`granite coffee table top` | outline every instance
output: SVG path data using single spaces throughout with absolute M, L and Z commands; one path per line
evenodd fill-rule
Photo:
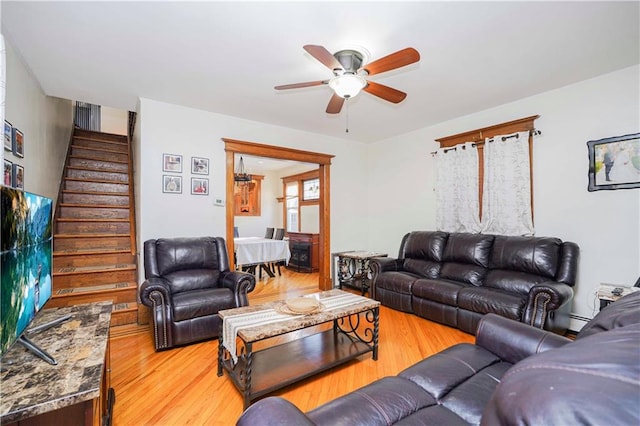
M 112 307 L 111 301 L 63 308 L 44 309 L 38 314 L 32 326 L 36 326 L 57 319 L 67 314 L 71 314 L 73 318 L 38 334 L 28 336 L 31 340 L 54 357 L 59 364 L 51 365 L 27 351 L 20 345 L 16 344 L 3 356 L 1 365 L 0 414 L 0 424 L 13 422 L 99 397 L 109 330 Z
M 253 314 L 260 315 L 266 313 L 273 316 L 270 311 L 276 310 L 276 316 L 278 320 L 271 322 L 266 321 L 256 325 L 248 327 L 239 328 L 236 334 L 246 342 L 253 342 L 295 331 L 351 315 L 371 310 L 380 306 L 380 302 L 361 296 L 336 289 L 303 296 L 316 298 L 324 307 L 321 311 L 310 314 L 294 314 L 290 315 L 284 314 L 277 315 L 277 310 L 283 306 L 284 301 L 280 301 L 219 311 L 219 315 L 223 320 L 232 318 L 239 315 Z

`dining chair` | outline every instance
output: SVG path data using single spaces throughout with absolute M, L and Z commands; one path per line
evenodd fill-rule
M 285 235 L 285 229 L 283 228 L 277 228 L 273 237 L 274 240 L 283 240 Z M 280 267 L 284 265 L 284 261 L 278 261 L 280 262 L 275 262 L 270 265 L 273 272 L 275 275 L 276 267 L 277 269 L 278 275 L 281 276 L 281 271 Z
M 237 226 L 234 226 L 234 238 L 238 238 L 239 236 L 239 231 Z
M 272 227 L 267 227 L 266 230 L 265 237 L 263 238 L 269 239 L 273 239 L 274 233 L 274 228 Z

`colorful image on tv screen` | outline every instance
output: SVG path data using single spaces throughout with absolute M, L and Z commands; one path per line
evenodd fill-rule
M 5 353 L 33 320 L 35 316 L 52 294 L 52 200 L 38 195 L 2 186 L 0 199 L 1 215 L 0 244 L 0 273 L 1 277 L 0 298 L 0 356 Z

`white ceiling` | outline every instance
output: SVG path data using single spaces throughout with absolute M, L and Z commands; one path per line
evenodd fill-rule
M 376 141 L 640 63 L 640 2 L 208 2 L 1 2 L 2 31 L 33 73 L 47 95 L 135 111 L 138 97 L 157 100 L 296 129 L 365 142 Z M 356 45 L 366 47 L 372 61 L 406 47 L 413 47 L 421 53 L 421 62 L 370 78 L 408 93 L 407 99 L 396 106 L 364 92 L 348 102 L 349 133 L 345 133 L 347 110 L 335 116 L 324 113 L 332 91 L 326 86 L 275 92 L 275 85 L 327 79 L 332 73 L 302 49 L 305 44 L 321 44 L 331 52 Z

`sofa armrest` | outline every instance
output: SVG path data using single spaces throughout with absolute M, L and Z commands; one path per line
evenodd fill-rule
M 306 415 L 290 402 L 280 397 L 268 397 L 255 403 L 245 410 L 236 423 L 239 426 L 299 426 L 314 426 L 314 424 Z
M 254 275 L 239 271 L 229 271 L 221 275 L 221 285 L 230 289 L 234 292 L 237 306 L 248 306 L 248 301 L 247 294 L 254 290 L 256 282 Z
M 152 277 L 143 282 L 140 287 L 140 298 L 142 303 L 147 306 L 151 307 L 154 327 L 154 342 L 156 350 L 160 350 L 173 347 L 172 334 L 170 330 L 173 319 L 173 315 L 170 286 L 166 280 L 156 277 Z
M 563 346 L 572 341 L 562 336 L 516 321 L 494 314 L 486 314 L 479 323 L 476 334 L 476 344 L 498 356 L 502 359 L 513 364 L 534 354 Z
M 369 268 L 371 272 L 371 278 L 370 293 L 371 297 L 375 299 L 376 295 L 376 282 L 378 277 L 382 272 L 391 271 L 399 271 L 403 270 L 402 266 L 404 261 L 403 259 L 398 259 L 386 257 L 378 257 L 372 258 L 369 262 Z
M 571 287 L 563 283 L 552 281 L 540 283 L 535 285 L 530 289 L 525 310 L 522 321 L 534 327 L 545 328 L 545 323 L 550 312 L 559 310 L 572 300 L 573 296 L 573 291 Z
M 164 279 L 157 277 L 153 277 L 146 280 L 141 284 L 139 292 L 141 303 L 150 307 L 161 305 L 169 305 L 171 300 L 171 293 L 169 283 Z

